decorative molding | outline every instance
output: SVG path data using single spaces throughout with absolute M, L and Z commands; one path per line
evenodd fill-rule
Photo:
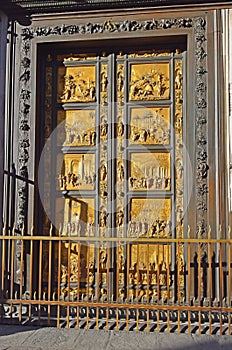
M 19 78 L 21 86 L 20 87 L 20 95 L 19 118 L 19 142 L 18 161 L 18 165 L 19 175 L 21 179 L 18 184 L 18 198 L 17 227 L 19 229 L 26 225 L 26 211 L 27 207 L 28 187 L 28 168 L 30 140 L 29 133 L 30 127 L 30 123 L 31 95 L 30 84 L 31 76 L 30 71 L 31 61 L 29 56 L 30 52 L 28 49 L 26 53 L 25 49 L 21 61 L 21 74 Z
M 207 161 L 208 157 L 207 142 L 207 65 L 206 24 L 206 19 L 202 17 L 194 17 L 192 18 L 160 19 L 155 19 L 138 22 L 133 20 L 125 20 L 121 22 L 114 22 L 110 19 L 102 23 L 89 23 L 81 25 L 76 24 L 68 25 L 65 24 L 61 25 L 41 27 L 27 27 L 22 30 L 22 53 L 20 83 L 21 83 L 19 128 L 20 132 L 19 151 L 19 171 L 20 175 L 26 178 L 28 173 L 29 149 L 30 112 L 31 100 L 31 62 L 30 58 L 31 54 L 31 41 L 36 38 L 52 36 L 71 35 L 77 34 L 82 35 L 88 34 L 113 33 L 144 31 L 151 31 L 171 29 L 178 29 L 193 28 L 195 41 L 195 84 L 196 88 L 195 101 L 196 141 L 197 148 L 196 152 L 195 161 L 197 165 L 196 174 L 196 180 L 197 216 L 196 220 L 198 229 L 202 232 L 203 237 L 205 233 L 207 224 L 208 192 L 208 166 Z M 22 226 L 25 221 L 26 213 L 26 197 L 25 193 L 27 186 L 26 181 L 20 181 L 19 196 L 18 226 Z
M 207 223 L 208 195 L 208 172 L 209 168 L 207 163 L 208 155 L 207 125 L 208 120 L 207 115 L 207 63 L 206 59 L 207 55 L 206 36 L 206 20 L 201 17 L 194 19 L 194 28 L 195 50 L 195 87 L 196 85 L 195 101 L 196 134 L 196 162 L 197 166 L 196 173 L 196 202 L 197 214 L 196 221 L 198 230 L 201 234 L 201 237 L 205 237 L 206 233 Z
M 28 27 L 23 29 L 22 37 L 26 40 L 30 40 L 36 37 L 46 36 L 53 35 L 62 35 L 85 34 L 89 34 L 110 33 L 115 32 L 117 33 L 124 32 L 157 30 L 161 29 L 182 28 L 193 28 L 193 19 L 189 18 L 180 18 L 178 19 L 171 19 L 147 20 L 142 22 L 126 20 L 117 23 L 111 20 L 108 20 L 101 24 L 97 23 L 89 23 L 82 25 L 75 25 L 77 24 L 67 25 L 63 24 L 63 25 L 41 27 L 31 28 Z

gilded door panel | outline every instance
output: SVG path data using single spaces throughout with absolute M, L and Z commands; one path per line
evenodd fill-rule
M 166 145 L 170 144 L 171 125 L 170 124 L 170 107 L 165 107 L 157 106 L 155 107 L 135 107 L 131 108 L 130 113 L 130 129 L 129 140 L 131 145 L 135 144 L 136 145 L 142 144 L 143 145 L 156 145 L 161 144 Z
M 135 153 L 135 152 L 131 154 L 130 163 L 130 167 L 129 188 L 132 190 L 148 191 L 149 190 L 170 190 L 171 185 L 170 172 L 170 154 L 163 152 Z
M 77 198 L 67 199 L 65 200 L 64 219 L 62 234 L 64 236 L 89 236 L 93 237 L 95 234 L 94 230 L 95 226 L 95 218 L 94 213 L 95 207 L 94 198 L 87 198 L 79 197 L 81 198 L 75 197 Z
M 74 66 L 60 67 L 58 71 L 58 94 L 57 101 L 65 103 L 70 102 L 94 102 L 96 99 L 96 67 L 93 65 L 77 65 L 79 66 Z
M 171 200 L 166 198 L 135 198 L 137 197 L 131 199 L 130 206 L 130 211 L 128 227 L 127 233 L 128 237 L 169 237 L 171 233 Z
M 155 63 L 137 63 L 131 64 L 130 79 L 129 99 L 132 101 L 147 101 L 163 99 L 169 99 L 170 95 L 170 68 L 169 63 L 161 63 L 157 62 Z
M 74 154 L 65 154 L 64 157 L 63 172 L 59 176 L 59 184 L 60 190 L 94 190 L 95 186 L 96 177 L 95 168 L 95 155 L 88 153 L 85 154 L 81 153 L 76 153 Z
M 60 124 L 57 140 L 57 161 L 56 189 L 58 198 L 56 208 L 60 223 L 59 234 L 64 237 L 62 248 L 62 292 L 65 297 L 106 299 L 113 298 L 135 298 L 140 301 L 142 298 L 173 297 L 175 288 L 171 267 L 172 258 L 175 253 L 167 239 L 176 235 L 183 237 L 183 196 L 184 190 L 183 167 L 183 57 L 181 53 L 167 52 L 143 51 L 129 54 L 105 54 L 97 56 L 81 54 L 59 55 L 57 73 L 57 89 L 53 94 L 57 103 L 56 122 Z M 103 242 L 93 243 L 93 237 L 106 237 L 116 240 L 116 248 L 112 243 Z M 183 262 L 183 251 L 180 245 L 176 259 Z M 66 242 L 65 237 L 77 237 L 76 241 Z M 78 243 L 78 237 L 87 237 L 84 244 Z M 121 244 L 124 238 L 131 240 L 125 244 Z M 50 73 L 50 69 L 47 73 L 47 81 Z M 52 95 L 49 89 L 47 96 Z
M 96 143 L 96 126 L 95 128 L 96 123 L 95 110 L 93 109 L 76 109 L 74 110 L 59 111 L 58 113 L 63 114 L 63 120 L 65 120 L 64 127 L 59 133 L 60 135 L 63 130 L 66 137 L 63 142 L 63 146 L 94 146 Z

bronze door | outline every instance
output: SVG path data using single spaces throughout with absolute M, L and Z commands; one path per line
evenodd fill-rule
M 48 55 L 45 69 L 46 90 L 44 114 L 45 138 L 46 143 L 44 167 L 46 168 L 42 198 L 45 209 L 44 232 L 48 229 L 49 219 L 56 226 L 56 234 L 64 237 L 61 255 L 61 293 L 75 298 L 112 299 L 129 298 L 138 300 L 174 296 L 175 284 L 172 267 L 178 259 L 179 277 L 183 274 L 183 252 L 181 246 L 178 252 L 173 251 L 169 238 L 183 237 L 184 193 L 183 174 L 183 118 L 184 54 L 178 50 L 164 50 L 156 51 L 147 49 L 142 51 L 107 53 L 101 55 L 91 54 L 66 54 Z M 56 184 L 51 186 L 50 178 L 56 178 Z M 65 237 L 74 237 L 72 242 L 65 241 Z M 179 283 L 183 288 L 183 280 Z

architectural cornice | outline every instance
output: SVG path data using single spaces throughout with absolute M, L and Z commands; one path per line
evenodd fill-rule
M 4 8 L 9 12 L 11 8 L 14 9 L 17 7 L 22 10 L 27 14 L 46 13 L 69 11 L 75 11 L 101 9 L 132 8 L 144 8 L 149 7 L 166 9 L 175 8 L 186 6 L 192 6 L 201 8 L 207 6 L 223 6 L 225 7 L 232 6 L 232 1 L 222 0 L 220 1 L 214 0 L 209 1 L 193 0 L 143 0 L 142 2 L 135 0 L 58 0 L 15 0 L 9 0 L 5 2 Z

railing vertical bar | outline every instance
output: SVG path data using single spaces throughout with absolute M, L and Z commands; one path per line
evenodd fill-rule
M 171 282 L 170 275 L 170 261 L 171 247 L 172 246 L 168 245 L 167 254 L 167 300 L 170 300 L 170 280 Z
M 200 230 L 199 229 L 198 236 L 199 240 L 198 247 L 198 304 L 200 307 L 201 301 L 201 281 L 202 283 L 201 277 L 202 279 L 201 272 L 201 247 L 200 238 L 201 238 L 200 234 Z M 198 311 L 198 333 L 201 334 L 201 325 L 200 327 L 201 321 L 201 313 L 202 312 Z
M 13 299 L 14 287 L 14 278 L 15 280 L 14 273 L 15 256 L 15 240 L 12 240 L 11 245 L 11 257 L 10 255 L 11 266 L 10 283 L 10 292 L 9 294 L 11 299 Z M 13 230 L 13 237 L 15 234 L 15 227 Z M 10 311 L 12 315 L 12 303 L 11 305 L 11 309 Z
M 170 333 L 170 311 L 171 310 L 167 309 L 167 332 Z
M 86 306 L 86 329 L 89 329 L 89 306 Z
M 71 252 L 71 243 L 72 242 L 68 241 L 68 247 L 67 252 L 68 250 L 67 259 L 67 271 L 68 269 L 67 278 L 68 278 L 67 285 L 67 297 L 66 320 L 66 328 L 69 328 L 70 314 L 70 304 L 69 306 L 70 298 L 70 291 L 71 285 L 70 287 L 71 270 L 70 262 Z M 79 255 L 78 258 L 79 260 Z M 64 296 L 65 298 L 65 295 Z
M 116 308 L 116 331 L 120 330 L 119 329 L 119 321 L 118 308 Z
M 160 313 L 159 309 L 155 312 L 157 312 L 157 332 L 161 331 L 160 330 Z
M 208 287 L 208 293 L 209 305 L 211 305 L 212 299 L 213 284 L 212 277 L 212 253 L 211 244 L 209 240 L 207 244 L 208 246 Z M 210 241 L 211 235 L 211 228 L 209 228 L 208 234 L 208 238 Z
M 4 297 L 4 295 L 3 294 L 5 290 L 5 276 L 6 260 L 5 262 L 6 256 L 6 241 L 4 237 L 1 241 L 2 241 L 2 258 L 1 275 L 1 294 L 3 299 Z M 5 231 L 5 228 L 4 229 Z M 4 234 L 5 236 L 5 233 Z
M 17 296 L 17 290 L 16 293 L 15 297 L 14 295 L 14 281 L 15 277 L 14 274 L 15 256 L 15 241 L 13 240 L 11 244 L 11 254 L 10 258 L 11 264 L 10 284 L 10 292 L 9 294 L 11 299 L 13 299 L 13 296 L 16 300 Z M 13 306 L 12 301 L 10 304 L 10 311 L 11 319 L 12 321 Z M 12 233 L 14 237 L 15 235 L 15 227 L 14 228 Z M 8 296 L 7 297 L 8 299 Z
M 129 300 L 130 296 L 130 284 L 129 286 L 130 282 L 130 246 L 129 242 L 126 246 L 126 280 L 127 278 L 126 283 L 126 299 Z
M 129 331 L 129 311 L 127 307 L 126 310 L 126 331 Z
M 60 328 L 60 304 L 59 304 L 61 293 L 61 282 L 65 283 L 66 275 L 66 273 L 64 273 L 64 281 L 61 281 L 61 263 L 62 265 L 61 256 L 61 239 L 59 239 L 58 244 L 58 271 L 57 276 L 58 274 L 57 289 L 57 294 L 58 292 L 57 299 L 58 300 L 57 307 L 57 328 Z M 61 237 L 61 233 L 59 230 L 59 237 Z
M 220 241 L 219 256 L 219 264 L 220 274 L 219 272 L 220 278 L 220 284 L 219 293 L 220 295 L 219 304 L 221 308 L 223 305 L 223 300 L 222 300 L 224 292 L 223 275 L 223 247 L 221 242 Z M 220 311 L 220 335 L 222 335 L 222 314 Z M 220 229 L 220 240 L 221 238 L 221 227 Z
M 76 329 L 79 329 L 79 315 L 80 309 L 79 311 L 79 307 L 77 304 L 76 311 Z
M 140 278 L 139 267 L 139 252 L 140 248 L 139 250 L 140 245 L 137 242 L 137 257 L 136 262 L 137 260 L 136 269 L 137 278 L 136 283 L 136 299 L 138 303 L 139 289 Z
M 220 240 L 219 247 L 219 284 L 220 288 L 219 289 L 219 303 L 221 307 L 222 305 L 222 299 L 224 290 L 223 281 L 223 266 L 222 247 L 223 249 L 222 244 Z M 221 241 L 222 235 L 222 233 L 221 228 L 220 226 L 219 233 L 219 238 Z
M 38 307 L 38 319 L 40 325 L 41 317 L 41 305 L 42 287 L 42 267 L 43 249 L 43 242 L 44 241 L 40 240 L 39 249 L 39 277 L 38 294 L 38 300 L 40 301 Z
M 77 285 L 77 292 L 78 296 L 77 294 L 78 301 L 80 299 L 81 289 L 81 277 L 82 279 L 81 272 L 81 257 L 82 253 L 81 251 L 82 247 L 80 242 L 78 242 L 78 268 Z M 68 300 L 70 300 L 70 296 L 69 294 Z
M 21 241 L 20 256 L 20 283 L 19 296 L 20 300 L 19 315 L 19 321 L 21 324 L 22 320 L 22 304 L 23 286 L 24 282 L 23 280 L 24 268 L 25 264 L 24 257 L 24 240 Z M 24 228 L 23 226 L 22 232 L 22 236 L 24 236 Z
M 191 280 L 192 276 L 191 271 L 191 244 L 188 240 L 187 247 L 187 273 L 188 279 L 187 279 L 188 297 L 188 304 L 190 307 L 191 303 Z M 191 311 L 188 311 L 188 332 L 190 335 L 191 331 Z M 188 231 L 187 233 L 188 239 L 190 239 L 190 235 L 191 231 L 190 232 L 190 227 L 188 227 Z
M 116 300 L 118 303 L 119 299 L 119 246 L 117 246 L 116 249 Z
M 222 322 L 222 313 L 220 310 L 220 335 L 221 337 L 223 333 Z
M 139 331 L 139 310 L 136 306 L 136 331 Z
M 89 303 L 89 291 L 90 275 L 90 245 L 91 244 L 87 243 L 87 251 L 86 264 L 87 268 L 86 283 L 86 292 L 87 300 Z
M 191 331 L 191 310 L 188 310 L 188 332 L 190 335 Z
M 99 330 L 99 308 L 97 305 L 96 310 L 96 330 Z
M 109 307 L 106 307 L 106 323 L 105 328 L 108 332 L 109 328 Z
M 181 331 L 181 327 L 180 316 L 180 310 L 179 308 L 177 312 L 178 318 L 178 333 L 182 332 Z
M 49 243 L 48 250 L 49 248 L 48 255 L 48 260 L 49 258 L 48 265 L 48 301 L 52 300 L 51 299 L 51 295 L 52 279 L 52 243 L 51 239 L 49 239 Z M 48 303 L 48 326 L 50 326 L 51 318 L 51 305 L 52 304 Z M 49 230 L 50 236 L 51 237 L 52 237 L 52 233 L 53 227 L 51 223 L 50 232 Z
M 34 254 L 33 243 L 34 243 L 33 240 L 30 240 L 30 259 L 29 276 L 30 279 L 29 284 L 29 289 L 30 299 L 32 299 L 33 289 L 33 269 L 34 271 L 33 264 L 34 257 L 33 252 Z M 32 306 L 33 305 L 29 304 L 29 320 L 31 320 L 32 314 Z M 31 236 L 35 235 L 34 234 L 34 231 L 32 226 L 31 232 Z
M 97 271 L 96 286 L 96 301 L 99 301 L 99 296 L 100 280 L 100 248 L 98 244 L 97 246 L 97 257 L 96 261 L 97 267 Z
M 227 262 L 228 270 L 228 286 L 227 303 L 229 308 L 231 308 L 231 272 L 231 229 L 229 226 L 228 233 L 228 237 L 229 243 L 228 241 L 227 246 L 228 264 Z M 228 312 L 228 335 L 231 335 L 231 314 L 232 313 Z
M 201 231 L 199 228 L 198 235 L 199 242 L 198 245 L 198 304 L 200 307 L 201 303 L 201 282 L 204 282 L 200 279 L 202 279 L 201 272 L 201 242 L 200 244 L 201 238 Z M 201 334 L 201 313 L 199 309 L 198 314 L 198 333 Z
M 159 301 L 160 297 L 160 268 L 159 253 L 159 247 L 160 247 L 158 243 L 157 248 L 158 252 L 157 253 L 157 301 Z M 158 323 L 157 326 L 158 328 Z M 158 312 L 159 314 L 159 311 Z
M 201 296 L 201 247 L 200 238 L 202 237 L 199 237 L 198 250 L 198 302 L 200 306 Z
M 150 331 L 149 322 L 149 310 L 147 307 L 146 312 L 146 324 L 147 322 L 146 331 L 149 332 Z
M 107 260 L 106 264 L 107 274 L 106 283 L 107 295 L 106 293 L 107 297 L 107 301 L 109 302 L 110 298 L 110 257 L 112 249 L 110 247 L 110 242 L 109 245 L 107 247 Z
M 146 298 L 148 303 L 149 303 L 150 293 L 150 275 L 149 260 L 149 255 L 150 251 L 149 248 L 149 244 L 147 244 L 147 260 L 146 258 L 147 272 L 146 270 L 147 275 L 146 282 L 147 280 L 146 293 Z M 148 327 L 149 329 L 149 326 Z
M 191 269 L 191 244 L 188 240 L 187 245 L 187 273 L 188 279 L 187 279 L 188 297 L 188 305 L 191 305 L 191 276 L 192 278 Z M 187 235 L 189 240 L 190 238 L 190 234 L 191 232 L 189 227 L 188 226 L 188 230 Z
M 97 302 L 99 301 L 100 297 L 100 277 L 103 277 L 101 276 L 103 275 L 100 276 L 100 268 L 102 271 L 102 265 L 101 267 L 100 264 L 100 247 L 98 244 L 97 249 L 98 247 L 97 252 Z M 99 311 L 98 306 L 96 306 L 96 328 L 98 331 L 98 325 Z M 101 270 L 101 274 L 102 272 Z
M 180 243 L 177 243 L 177 297 L 178 305 L 180 305 Z M 178 330 L 179 328 L 179 320 L 178 322 Z
M 212 335 L 212 314 L 210 309 L 209 312 L 209 334 Z
M 201 334 L 201 330 L 202 316 L 201 312 L 199 309 L 198 318 L 198 333 Z

